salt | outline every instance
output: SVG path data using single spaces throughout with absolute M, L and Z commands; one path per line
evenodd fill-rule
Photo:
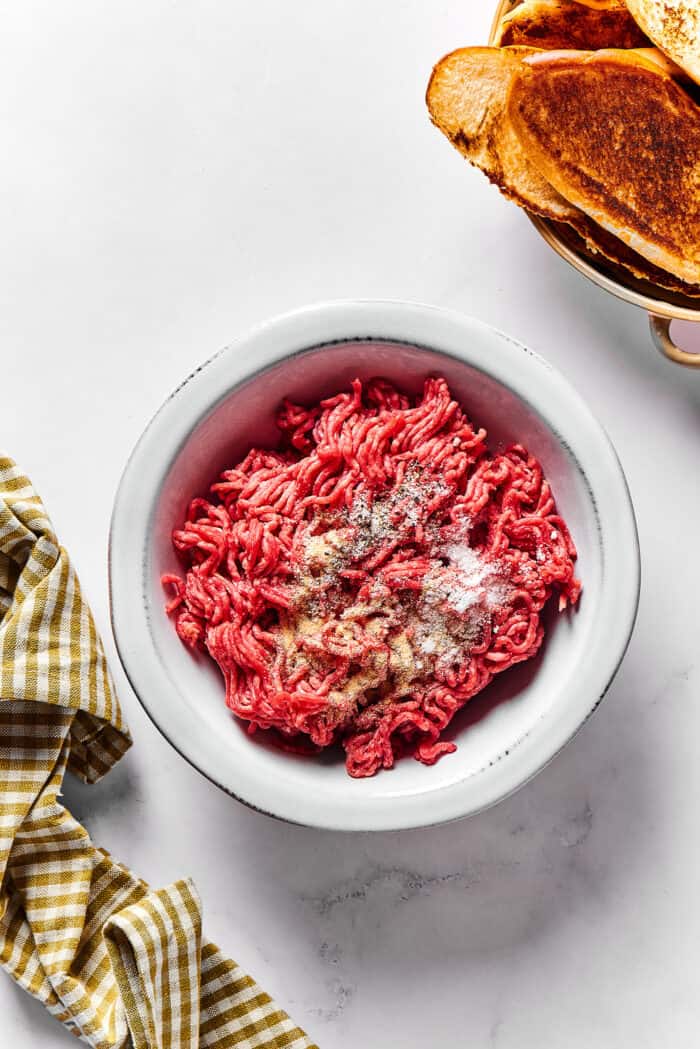
M 503 590 L 503 583 L 497 563 L 485 560 L 477 551 L 465 544 L 447 544 L 444 553 L 453 571 L 443 584 L 445 588 L 444 597 L 450 607 L 459 614 L 463 614 L 469 609 L 482 604 L 490 609 L 496 606 L 502 598 Z

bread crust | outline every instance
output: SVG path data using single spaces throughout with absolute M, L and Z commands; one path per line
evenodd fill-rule
M 576 2 L 583 6 L 586 6 L 592 9 L 603 10 L 618 8 L 624 6 L 624 0 L 576 0 Z
M 595 50 L 606 48 L 633 48 L 649 46 L 649 41 L 625 6 L 593 8 L 572 0 L 526 0 L 505 17 L 501 23 L 495 43 L 500 46 L 518 45 L 535 47 L 546 50 L 573 49 Z
M 468 161 L 481 170 L 507 196 L 540 216 L 566 222 L 576 217 L 576 209 L 563 198 L 538 171 L 527 157 L 505 114 L 507 98 L 511 83 L 521 64 L 523 57 L 533 54 L 533 49 L 475 47 L 459 49 L 447 55 L 434 67 L 426 93 L 426 101 L 431 119 Z

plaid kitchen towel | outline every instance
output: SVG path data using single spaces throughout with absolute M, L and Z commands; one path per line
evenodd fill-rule
M 10 459 L 0 456 L 0 963 L 20 985 L 44 1003 L 48 1010 L 94 1049 L 180 1049 L 244 1047 L 259 1049 L 314 1049 L 307 1037 L 249 976 L 202 937 L 200 903 L 194 885 L 187 879 L 155 892 L 99 848 L 59 801 L 66 768 L 88 783 L 97 782 L 131 746 L 98 636 L 68 556 L 58 543 L 42 503 L 27 479 Z

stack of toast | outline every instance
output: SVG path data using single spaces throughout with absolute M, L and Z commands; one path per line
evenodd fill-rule
M 700 0 L 522 0 L 500 20 L 493 47 L 464 47 L 445 56 L 434 68 L 426 95 L 431 119 L 468 160 L 483 171 L 502 193 L 535 215 L 551 220 L 574 250 L 603 259 L 608 268 L 673 293 L 700 299 Z

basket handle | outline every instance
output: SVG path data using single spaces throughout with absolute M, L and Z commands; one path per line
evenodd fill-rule
M 659 351 L 663 356 L 677 364 L 693 368 L 700 368 L 700 353 L 690 353 L 683 350 L 675 344 L 670 333 L 671 320 L 649 312 L 649 323 L 652 340 Z

